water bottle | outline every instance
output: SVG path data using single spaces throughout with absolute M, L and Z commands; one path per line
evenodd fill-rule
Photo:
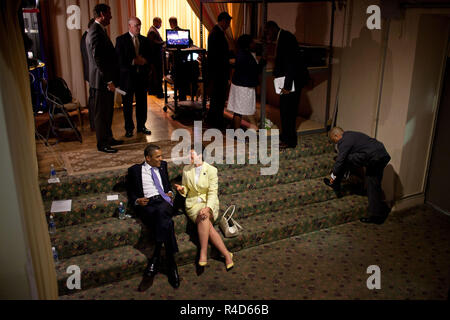
M 55 179 L 56 177 L 56 172 L 53 164 L 51 164 L 50 169 L 50 179 Z
M 54 234 L 56 232 L 56 228 L 54 220 L 52 215 L 50 215 L 49 223 L 48 227 L 49 225 L 49 232 L 50 234 Z
M 125 212 L 125 208 L 123 204 L 123 202 L 120 202 L 118 209 L 119 213 L 119 219 L 124 220 L 126 217 Z
M 52 247 L 52 252 L 55 264 L 56 263 L 60 262 L 59 261 L 58 256 L 58 254 L 55 247 Z

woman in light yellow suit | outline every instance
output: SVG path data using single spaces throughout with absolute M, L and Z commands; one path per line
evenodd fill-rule
M 234 266 L 233 259 L 233 254 L 228 251 L 221 237 L 212 224 L 218 217 L 219 209 L 217 168 L 203 161 L 202 155 L 198 155 L 192 148 L 190 156 L 191 160 L 191 164 L 184 167 L 182 177 L 182 186 L 175 184 L 176 189 L 182 196 L 186 197 L 186 211 L 188 216 L 197 226 L 200 244 L 200 257 L 198 262 L 199 266 L 203 267 L 207 265 L 207 247 L 209 241 L 216 247 L 225 258 L 227 272 Z

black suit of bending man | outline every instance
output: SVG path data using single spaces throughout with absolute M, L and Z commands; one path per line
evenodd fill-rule
M 296 121 L 301 92 L 301 89 L 305 86 L 309 79 L 309 75 L 303 58 L 300 51 L 296 37 L 288 31 L 280 29 L 273 21 L 267 23 L 266 28 L 271 30 L 271 40 L 277 40 L 276 55 L 273 73 L 274 78 L 285 77 L 284 85 L 280 99 L 281 134 L 280 139 L 288 148 L 295 148 L 297 145 L 297 132 Z M 295 91 L 290 93 L 294 82 Z
M 124 115 L 126 136 L 131 137 L 135 126 L 132 118 L 133 110 L 133 94 L 136 98 L 136 120 L 137 132 L 143 132 L 149 135 L 150 131 L 146 129 L 145 125 L 147 118 L 147 96 L 149 68 L 150 54 L 150 45 L 148 39 L 142 35 L 138 35 L 139 47 L 138 54 L 147 60 L 146 64 L 137 66 L 132 63 L 136 56 L 136 52 L 130 32 L 126 33 L 116 38 L 116 50 L 119 61 L 120 69 L 120 88 L 127 93 L 123 98 L 123 109 Z
M 383 144 L 377 140 L 359 132 L 345 131 L 337 142 L 338 154 L 333 170 L 332 177 L 333 181 L 332 186 L 339 188 L 340 183 L 345 173 L 353 168 L 366 167 L 367 190 L 369 205 L 369 217 L 360 219 L 363 222 L 371 222 L 380 224 L 383 223 L 390 211 L 390 209 L 383 200 L 383 194 L 381 185 L 384 169 L 391 159 Z
M 89 73 L 89 84 L 93 91 L 94 96 L 93 99 L 94 119 L 98 150 L 108 152 L 118 152 L 110 147 L 115 145 L 122 141 L 114 140 L 111 128 L 114 108 L 114 92 L 108 90 L 108 84 L 111 83 L 117 86 L 119 78 L 119 67 L 115 49 L 104 28 L 98 22 L 94 22 L 90 28 L 86 38 L 86 45 L 88 49 Z
M 163 243 L 164 244 L 169 267 L 169 281 L 172 286 L 176 288 L 179 286 L 179 278 L 176 263 L 174 258 L 174 254 L 179 251 L 175 235 L 174 224 L 172 218 L 175 212 L 172 206 L 160 196 L 150 196 L 150 198 L 145 198 L 143 180 L 143 170 L 150 170 L 151 165 L 149 159 L 146 154 L 146 162 L 134 165 L 128 169 L 127 184 L 127 190 L 129 202 L 133 204 L 137 215 L 147 227 L 151 230 L 156 242 L 155 251 L 144 274 L 146 277 L 152 277 L 156 275 L 158 271 L 160 263 L 160 251 Z M 166 161 L 160 161 L 160 167 L 155 166 L 159 172 L 161 180 L 161 186 L 165 194 L 172 191 L 168 176 L 167 165 Z M 151 156 L 157 152 L 161 153 L 158 148 L 156 151 L 150 151 Z M 138 204 L 143 198 L 146 201 L 144 205 Z M 155 184 L 151 181 L 147 187 Z

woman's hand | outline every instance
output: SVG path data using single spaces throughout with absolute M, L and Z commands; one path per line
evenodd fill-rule
M 183 193 L 184 191 L 184 187 L 180 185 L 176 184 L 174 184 L 174 185 L 176 189 L 179 193 Z

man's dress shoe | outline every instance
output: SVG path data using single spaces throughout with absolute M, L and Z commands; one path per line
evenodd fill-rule
M 380 225 L 384 223 L 385 219 L 386 218 L 380 217 L 374 217 L 371 216 L 367 217 L 363 217 L 359 220 L 364 223 L 372 223 Z
M 125 141 L 121 140 L 117 140 L 113 138 L 110 140 L 110 145 L 112 146 L 124 144 L 122 143 Z
M 168 280 L 172 287 L 176 289 L 177 288 L 180 286 L 180 281 L 178 272 L 176 264 L 175 264 L 169 268 L 168 273 Z
M 119 151 L 116 149 L 110 147 L 110 146 L 107 146 L 100 148 L 97 150 L 103 152 L 108 153 L 116 153 Z
M 136 132 L 140 133 L 141 132 L 147 135 L 151 135 L 151 131 L 146 128 L 142 128 L 144 129 L 140 129 Z
M 125 135 L 125 137 L 127 137 L 128 138 L 133 136 L 133 131 L 127 131 Z
M 142 280 L 140 284 L 139 285 L 138 290 L 139 292 L 143 292 L 145 291 L 152 286 L 154 278 L 153 276 L 144 275 Z

